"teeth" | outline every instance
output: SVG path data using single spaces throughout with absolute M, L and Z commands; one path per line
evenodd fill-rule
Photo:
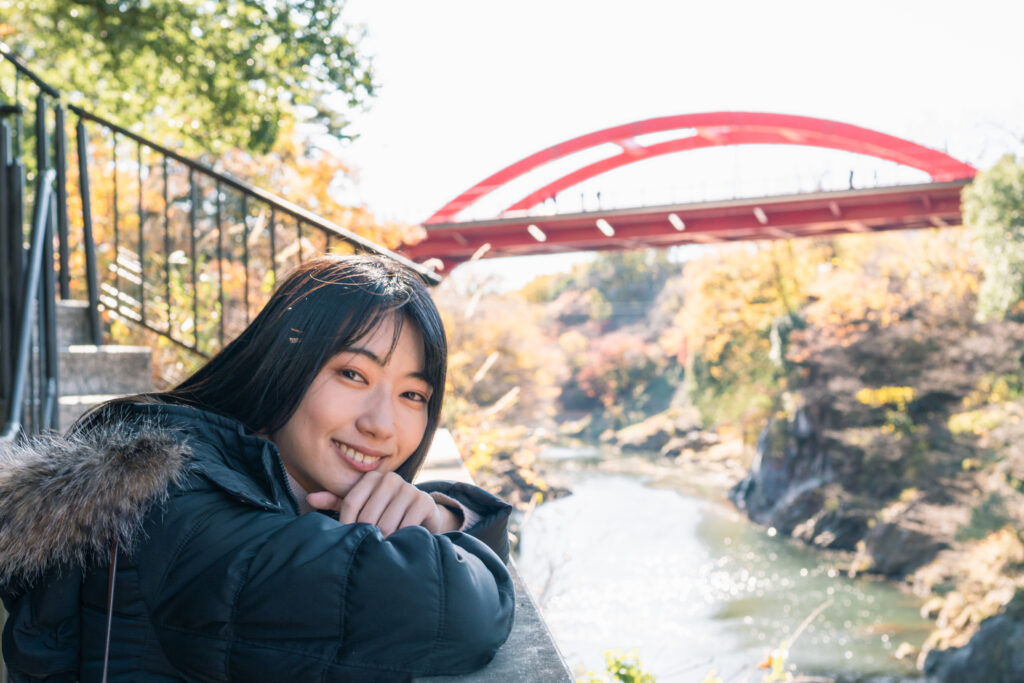
M 381 458 L 377 456 L 370 456 L 362 453 L 351 448 L 346 445 L 339 442 L 334 442 L 346 456 L 357 462 L 364 464 L 371 464 L 376 462 Z

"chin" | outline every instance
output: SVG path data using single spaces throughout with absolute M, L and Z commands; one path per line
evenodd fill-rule
M 362 477 L 362 473 L 347 473 L 334 479 L 325 489 L 340 496 L 346 495 Z

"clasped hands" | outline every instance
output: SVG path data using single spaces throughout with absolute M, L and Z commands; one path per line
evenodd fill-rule
M 432 533 L 440 533 L 457 530 L 461 525 L 461 519 L 450 509 L 437 503 L 429 494 L 417 488 L 393 472 L 382 473 L 373 471 L 366 473 L 343 497 L 328 491 L 315 492 L 307 495 L 307 502 L 315 509 L 337 511 L 340 523 L 349 524 L 358 522 L 375 524 L 385 537 L 402 528 L 410 526 L 422 526 Z

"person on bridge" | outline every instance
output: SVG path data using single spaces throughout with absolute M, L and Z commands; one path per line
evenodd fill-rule
M 203 368 L 172 390 L 111 401 L 81 418 L 64 439 L 41 439 L 0 454 L 0 591 L 9 614 L 2 639 L 11 681 L 140 680 L 268 681 L 405 680 L 417 676 L 466 673 L 485 665 L 510 634 L 515 593 L 507 570 L 509 505 L 474 486 L 447 482 L 411 485 L 436 431 L 444 392 L 447 350 L 441 319 L 425 287 L 414 274 L 381 256 L 324 257 L 305 263 L 279 287 L 255 320 Z

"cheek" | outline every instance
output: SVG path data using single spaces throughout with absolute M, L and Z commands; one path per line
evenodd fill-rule
M 403 430 L 404 449 L 407 457 L 413 453 L 422 441 L 426 430 L 428 419 L 426 411 L 421 411 L 407 417 Z

